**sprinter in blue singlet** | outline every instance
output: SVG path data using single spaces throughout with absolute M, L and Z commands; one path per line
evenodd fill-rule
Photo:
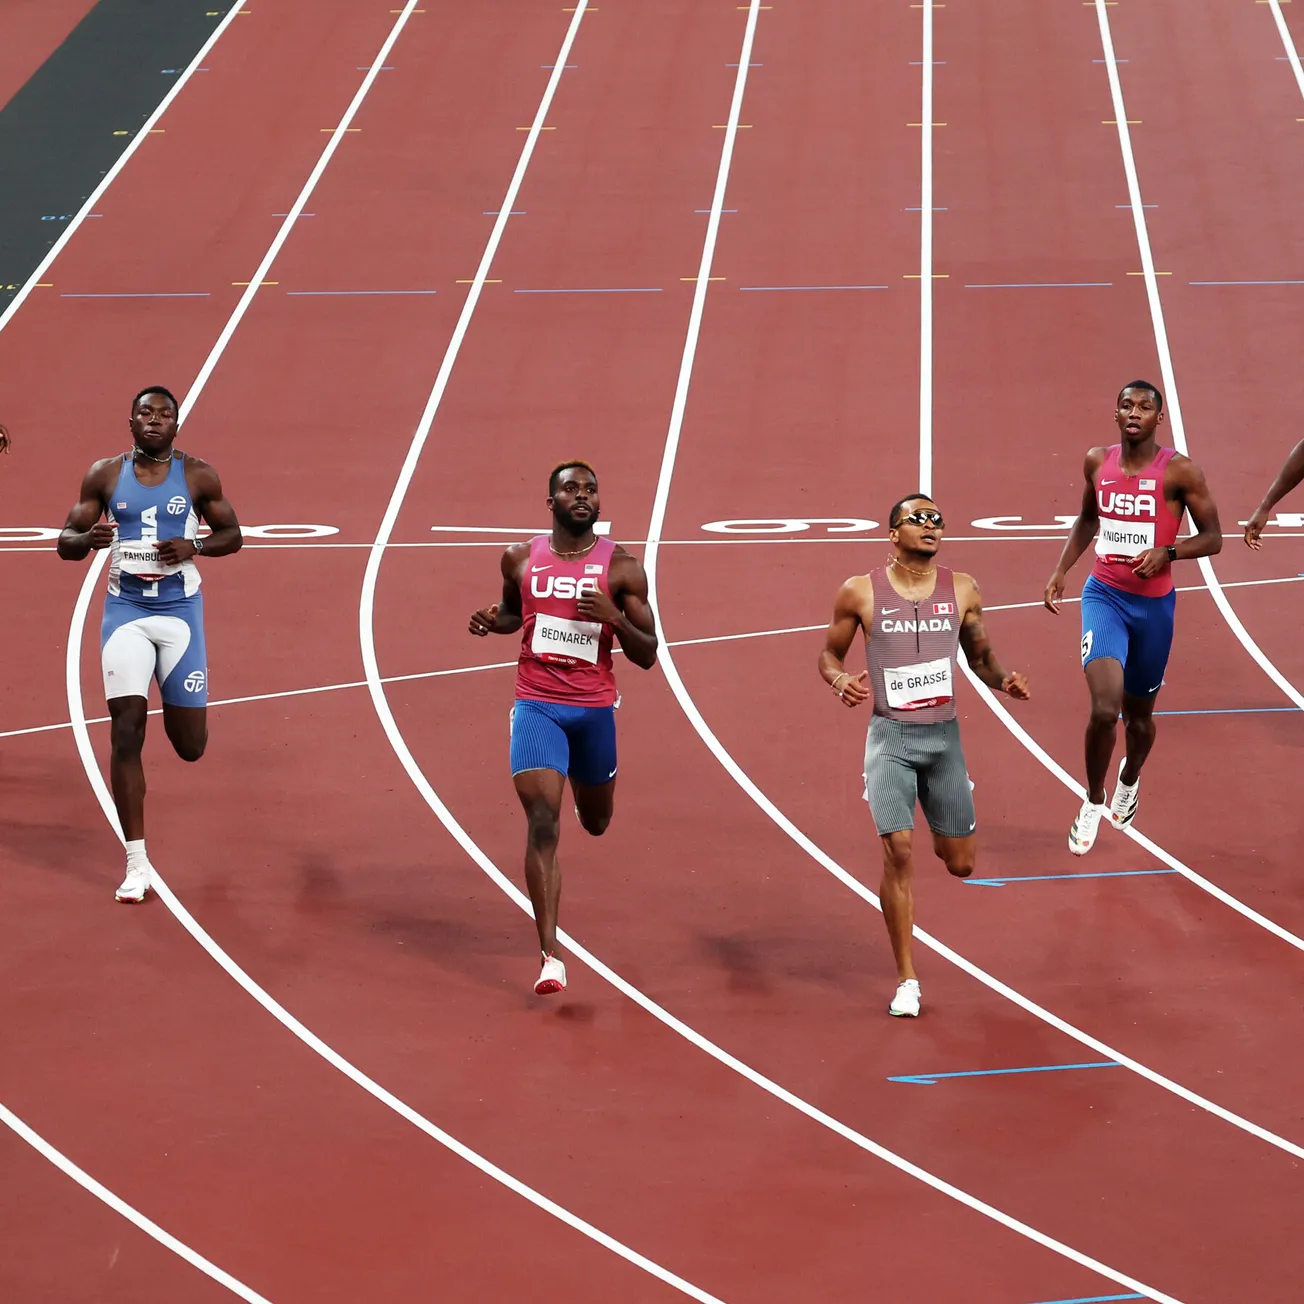
M 165 731 L 176 753 L 186 761 L 198 761 L 206 747 L 207 670 L 199 573 L 194 557 L 232 554 L 242 546 L 241 530 L 214 470 L 204 461 L 173 450 L 178 424 L 178 402 L 168 390 L 152 386 L 132 400 L 132 450 L 92 464 L 57 544 L 61 558 L 81 561 L 94 549 L 110 548 L 108 587 L 101 630 L 102 670 L 111 722 L 111 785 L 127 851 L 127 875 L 115 895 L 120 902 L 141 902 L 151 884 L 153 870 L 145 851 L 143 748 L 151 677 L 159 682 Z M 197 536 L 201 518 L 212 530 L 207 539 Z

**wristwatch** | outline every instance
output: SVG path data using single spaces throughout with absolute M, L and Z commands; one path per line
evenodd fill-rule
M 200 538 L 196 538 L 191 541 L 196 555 L 202 553 L 204 545 L 204 540 Z
M 1171 544 L 1166 546 L 1166 550 L 1169 561 L 1172 562 L 1177 560 L 1177 550 L 1175 545 Z

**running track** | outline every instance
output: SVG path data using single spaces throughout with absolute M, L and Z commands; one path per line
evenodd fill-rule
M 1296 166 L 1302 100 L 1270 5 L 1130 0 L 1107 9 L 1166 335 L 1151 313 L 1095 5 L 982 0 L 942 7 L 686 3 L 416 8 L 249 0 L 137 150 L 0 335 L 6 422 L 23 437 L 0 482 L 1 526 L 58 526 L 83 466 L 121 437 L 123 395 L 157 378 L 183 392 L 204 372 L 179 444 L 215 462 L 245 524 L 318 523 L 339 532 L 293 545 L 264 538 L 206 573 L 212 686 L 216 707 L 210 756 L 192 770 L 150 745 L 151 850 L 176 898 L 250 982 L 390 1096 L 368 1094 L 249 997 L 164 907 L 108 910 L 119 855 L 66 727 L 3 738 L 6 1016 L 0 1103 L 90 1176 L 229 1277 L 223 1286 L 55 1170 L 13 1130 L 0 1133 L 5 1298 L 120 1301 L 506 1299 L 543 1291 L 582 1301 L 673 1299 L 1036 1302 L 1115 1298 L 1293 1300 L 1300 1149 L 1299 948 L 1180 874 L 1012 880 L 1166 868 L 1142 847 L 1107 832 L 1087 863 L 1062 846 L 1076 799 L 972 692 L 962 708 L 985 840 L 978 874 L 1009 886 L 960 885 L 921 865 L 919 922 L 983 973 L 1138 1066 L 902 1083 L 892 1077 L 1097 1062 L 1108 1057 L 939 957 L 923 954 L 928 1017 L 906 1028 L 881 1016 L 891 978 L 880 920 L 828 867 L 877 882 L 858 782 L 863 722 L 832 709 L 812 672 L 817 633 L 741 634 L 821 625 L 836 584 L 881 551 L 880 532 L 739 535 L 702 530 L 709 521 L 883 517 L 891 500 L 929 478 L 953 528 L 948 560 L 979 575 L 989 606 L 1035 602 L 1059 547 L 1051 531 L 1003 532 L 968 523 L 1015 515 L 1046 525 L 1076 508 L 1083 450 L 1108 435 L 1108 400 L 1120 379 L 1158 374 L 1165 341 L 1191 453 L 1205 466 L 1231 535 L 1297 434 L 1288 418 L 1299 286 L 1299 275 Z M 613 534 L 651 555 L 664 637 L 676 643 L 651 676 L 623 668 L 620 817 L 600 844 L 566 822 L 567 931 L 645 1003 L 576 961 L 564 1002 L 532 999 L 530 924 L 484 869 L 518 880 L 520 823 L 503 770 L 510 669 L 443 672 L 509 660 L 511 647 L 467 640 L 464 615 L 488 599 L 503 529 L 538 525 L 545 468 L 563 454 L 597 459 Z M 1290 786 L 1297 718 L 1205 592 L 1189 592 L 1162 706 L 1164 716 L 1140 822 L 1168 855 L 1289 935 L 1304 935 Z M 18 542 L 4 545 L 5 610 L 27 612 L 0 698 L 4 733 L 69 721 L 63 661 L 84 569 Z M 1002 656 L 1033 676 L 1036 699 L 1015 713 L 1046 758 L 1077 774 L 1083 704 L 1072 608 L 1058 622 L 1033 605 L 989 617 Z M 1227 589 L 1245 631 L 1292 687 L 1304 690 L 1290 583 Z M 1233 538 L 1214 568 L 1224 583 L 1294 578 L 1304 567 L 1298 528 L 1285 527 L 1253 558 Z M 250 282 L 395 24 L 402 29 L 259 287 Z M 921 274 L 921 38 L 933 23 L 932 260 Z M 97 587 L 81 663 L 87 713 L 98 717 Z M 987 1206 L 966 1205 L 865 1150 L 866 1138 Z M 920 310 L 935 314 L 923 376 L 933 415 L 920 442 Z M 430 1135 L 432 1124 L 519 1184 L 497 1181 Z M 208 373 L 204 363 L 243 298 L 248 307 Z

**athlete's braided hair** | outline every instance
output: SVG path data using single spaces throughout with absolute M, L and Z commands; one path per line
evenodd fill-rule
M 559 463 L 551 470 L 549 478 L 549 496 L 554 496 L 559 485 L 559 478 L 562 471 L 573 468 L 580 468 L 589 471 L 596 481 L 597 477 L 595 469 L 586 461 L 579 459 L 570 459 Z
M 178 401 L 171 391 L 162 386 L 150 386 L 140 391 L 132 400 L 131 412 L 134 415 L 137 406 L 142 398 L 152 394 L 159 394 L 169 399 L 173 406 L 174 411 L 179 414 L 179 405 Z
M 1120 389 L 1116 405 L 1121 401 L 1122 393 L 1129 389 L 1137 389 L 1149 391 L 1155 396 L 1156 404 L 1159 411 L 1163 411 L 1164 401 L 1161 391 L 1153 384 L 1144 380 L 1134 380 Z

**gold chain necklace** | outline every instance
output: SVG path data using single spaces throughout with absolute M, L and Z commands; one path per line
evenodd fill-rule
M 558 550 L 550 543 L 550 550 L 556 556 L 563 558 L 569 558 L 579 556 L 590 551 L 595 546 L 598 541 L 595 537 L 594 541 L 585 547 L 571 552 L 563 552 Z

